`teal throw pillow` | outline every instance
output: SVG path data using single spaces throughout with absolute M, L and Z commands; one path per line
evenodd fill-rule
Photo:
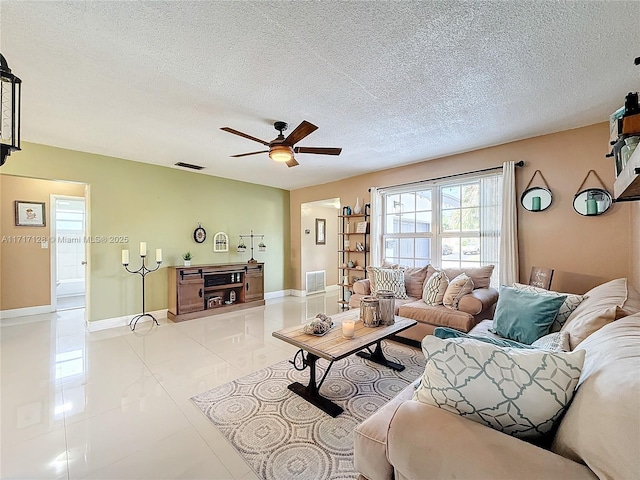
M 436 327 L 433 334 L 435 336 L 442 339 L 458 338 L 471 339 L 480 341 L 501 347 L 518 348 L 524 348 L 529 349 L 534 347 L 522 343 L 506 339 L 501 339 L 485 336 L 478 336 L 470 335 L 448 327 Z
M 501 286 L 493 322 L 493 331 L 503 337 L 529 345 L 541 337 L 549 333 L 550 328 L 560 308 L 566 299 L 566 295 L 555 296 L 542 295 L 504 286 Z

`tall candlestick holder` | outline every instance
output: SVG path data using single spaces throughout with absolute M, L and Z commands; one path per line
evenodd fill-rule
M 253 259 L 254 249 L 254 238 L 259 238 L 260 242 L 258 245 L 258 250 L 262 252 L 266 251 L 266 246 L 263 241 L 264 239 L 264 234 L 254 234 L 253 230 L 250 230 L 250 234 L 243 234 L 239 235 L 240 239 L 240 243 L 238 246 L 238 252 L 243 252 L 247 249 L 244 244 L 244 239 L 249 237 L 251 248 L 251 257 L 248 263 L 257 263 L 257 260 Z
M 157 319 L 150 313 L 146 312 L 145 297 L 145 279 L 146 275 L 155 271 L 158 270 L 163 260 L 156 259 L 157 266 L 152 269 L 147 268 L 145 264 L 146 255 L 140 255 L 142 262 L 142 266 L 137 270 L 129 270 L 129 263 L 123 263 L 124 268 L 130 273 L 139 274 L 142 279 L 142 314 L 139 314 L 133 317 L 129 323 L 131 330 L 134 331 L 138 321 L 144 317 L 150 317 L 155 324 L 159 326 Z

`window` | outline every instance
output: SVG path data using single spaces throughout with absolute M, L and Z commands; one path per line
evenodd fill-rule
M 501 212 L 501 172 L 457 181 L 425 182 L 406 187 L 389 188 L 382 191 L 382 235 L 383 241 L 382 256 L 387 261 L 409 267 L 419 267 L 431 264 L 448 268 L 475 267 L 492 263 L 498 267 Z

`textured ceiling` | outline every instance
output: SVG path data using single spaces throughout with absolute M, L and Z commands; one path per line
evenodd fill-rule
M 640 55 L 640 2 L 426 2 L 186 2 L 38 2 L 0 1 L 0 47 L 14 73 L 23 79 L 23 140 L 168 166 L 180 161 L 206 166 L 202 173 L 289 189 L 312 185 L 369 172 L 603 121 L 622 104 L 626 92 L 640 88 L 640 67 L 633 67 L 633 58 Z M 297 145 L 344 148 L 340 157 L 298 154 L 299 166 L 291 169 L 270 160 L 266 154 L 234 159 L 229 155 L 260 150 L 260 144 L 218 130 L 225 125 L 270 142 L 277 134 L 271 123 L 280 119 L 294 126 L 306 119 L 320 128 Z M 17 153 L 9 161 L 20 161 Z

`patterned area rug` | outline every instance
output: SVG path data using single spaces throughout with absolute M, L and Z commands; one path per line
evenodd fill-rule
M 354 355 L 335 363 L 320 390 L 321 394 L 344 408 L 344 412 L 334 419 L 286 388 L 292 382 L 308 383 L 308 369 L 297 371 L 287 360 L 196 396 L 191 399 L 234 446 L 260 478 L 267 480 L 314 479 L 352 479 L 357 477 L 353 463 L 353 435 L 355 427 L 424 373 L 425 358 L 420 350 L 391 342 L 382 342 L 385 356 L 406 366 L 405 371 L 399 372 L 368 361 Z M 322 359 L 317 362 L 319 378 L 323 375 L 328 363 Z

